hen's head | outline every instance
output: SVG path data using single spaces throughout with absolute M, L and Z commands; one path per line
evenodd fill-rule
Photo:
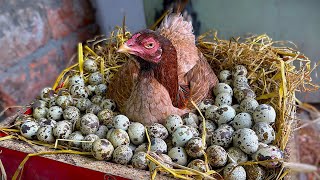
M 153 63 L 157 63 L 160 62 L 162 54 L 161 40 L 162 36 L 157 34 L 156 32 L 149 30 L 145 30 L 135 34 L 125 43 L 118 49 L 118 52 L 128 53 L 134 55 L 138 56 L 146 61 Z

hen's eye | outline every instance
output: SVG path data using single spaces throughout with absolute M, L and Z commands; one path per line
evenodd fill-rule
M 154 47 L 154 43 L 149 43 L 145 45 L 145 48 L 150 49 Z

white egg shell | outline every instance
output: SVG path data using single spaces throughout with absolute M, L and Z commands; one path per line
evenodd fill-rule
M 226 124 L 224 124 L 222 125 L 212 133 L 211 140 L 211 144 L 214 145 L 218 145 L 224 147 L 224 148 L 229 147 L 229 146 L 232 142 L 232 138 L 234 131 L 234 129 L 230 126 Z
M 90 105 L 91 107 L 92 102 L 87 98 L 79 98 L 76 104 L 76 107 L 81 111 L 85 111 Z
M 236 147 L 231 147 L 227 150 L 228 156 L 228 162 L 231 163 L 236 163 L 247 162 L 248 160 L 248 155 L 241 150 L 240 148 Z
M 48 126 L 43 126 L 39 128 L 37 132 L 37 136 L 38 140 L 46 143 L 53 143 L 55 142 L 55 138 L 53 134 L 53 128 L 54 127 L 46 125 Z
M 244 166 L 245 170 L 246 170 L 247 178 L 249 180 L 262 180 L 266 179 L 266 172 L 263 168 L 258 165 L 251 165 L 249 166 Z
M 116 129 L 121 129 L 126 131 L 128 128 L 130 124 L 129 118 L 128 118 L 124 115 L 118 115 L 114 117 L 113 120 L 113 127 Z
M 233 95 L 233 91 L 232 89 L 228 84 L 224 83 L 218 83 L 213 89 L 214 95 L 217 96 L 219 94 L 223 93 L 227 93 L 231 95 L 231 96 Z
M 70 140 L 74 140 L 75 142 L 71 141 L 68 142 L 69 146 L 78 147 L 82 146 L 81 145 L 81 142 L 77 142 L 75 141 L 82 141 L 84 140 L 84 136 L 80 133 L 82 132 L 76 131 L 72 133 L 71 133 L 68 138 Z
M 98 70 L 98 66 L 96 62 L 95 61 L 91 59 L 88 59 L 84 61 L 83 66 L 84 70 L 87 72 L 92 73 L 97 71 Z
M 68 120 L 65 120 L 57 122 L 56 126 L 53 128 L 53 132 L 54 136 L 58 139 L 68 139 L 69 135 L 72 133 L 72 126 L 71 122 L 67 121 Z
M 95 104 L 91 104 L 86 110 L 86 113 L 91 113 L 97 115 L 102 109 L 99 105 Z
M 46 107 L 42 107 L 40 106 L 33 109 L 33 117 L 36 119 L 45 118 L 47 115 L 48 109 Z
M 108 139 L 112 144 L 115 148 L 121 145 L 129 145 L 130 143 L 129 134 L 128 136 L 127 132 L 121 129 L 115 129 L 110 133 L 110 137 Z
M 52 119 L 57 121 L 61 119 L 63 115 L 63 109 L 61 107 L 57 106 L 53 106 L 48 109 L 47 117 L 48 119 Z
M 136 122 L 134 122 L 130 124 L 128 128 L 128 134 L 130 138 L 131 143 L 136 144 L 134 145 L 139 145 L 143 143 L 145 140 L 146 135 L 145 132 L 145 128 L 142 123 Z
M 167 162 L 172 163 L 172 161 L 170 157 L 168 155 L 164 154 L 160 154 L 158 155 L 159 159 L 159 162 L 163 165 L 167 167 L 172 168 L 172 165 L 167 164 L 169 163 L 164 163 Z M 152 172 L 159 166 L 154 163 L 155 162 L 150 161 L 147 161 L 149 167 L 149 171 Z
M 146 153 L 144 152 L 138 152 L 134 154 L 131 161 L 132 162 L 132 166 L 135 168 L 139 169 L 146 170 L 148 166 L 147 164 Z
M 101 73 L 99 72 L 95 72 L 91 74 L 90 74 L 88 78 L 88 80 L 89 84 L 93 85 L 97 85 L 102 83 L 103 81 L 103 77 Z
M 115 101 L 114 101 L 111 99 L 103 99 L 100 104 L 100 106 L 104 109 L 111 109 L 109 110 L 114 111 L 116 109 L 116 105 Z
M 84 86 L 85 85 L 84 80 L 80 75 L 74 75 L 70 77 L 69 80 L 69 84 L 70 86 L 75 85 L 79 85 Z
M 233 70 L 232 73 L 232 74 L 234 77 L 236 76 L 243 75 L 241 76 L 246 76 L 247 74 L 247 70 L 245 66 L 241 65 L 236 65 Z
M 232 127 L 236 130 L 244 128 L 251 128 L 253 123 L 252 122 L 252 117 L 249 113 L 243 112 L 245 113 L 240 113 L 236 115 L 231 123 Z
M 75 120 L 80 118 L 80 111 L 77 107 L 73 106 L 70 106 L 66 108 L 65 109 L 63 112 L 63 118 L 66 120 Z
M 213 116 L 214 121 L 219 125 L 225 124 L 230 122 L 231 121 L 232 121 L 236 114 L 235 110 L 230 106 L 228 105 L 223 105 L 219 107 L 215 112 Z
M 206 109 L 205 114 L 205 119 L 212 120 L 214 120 L 215 115 L 214 115 L 216 110 L 220 107 L 216 106 L 217 105 L 211 105 Z
M 182 115 L 181 119 L 182 117 L 183 124 L 187 125 L 188 126 L 192 126 L 196 128 L 198 127 L 199 123 L 199 119 L 197 115 L 191 112 L 187 113 L 183 115 Z
M 147 152 L 148 144 L 147 143 L 143 143 L 137 147 L 134 152 L 136 153 L 141 152 Z
M 245 99 L 241 101 L 240 106 L 240 108 L 242 112 L 246 112 L 252 114 L 259 105 L 259 103 L 253 98 L 245 98 Z
M 206 99 L 202 101 L 198 104 L 198 107 L 202 113 L 205 113 L 206 110 L 209 106 L 214 105 L 214 100 L 212 99 Z
M 133 155 L 133 153 L 130 147 L 126 145 L 123 145 L 119 146 L 114 150 L 113 155 L 113 162 L 115 162 L 115 163 L 124 165 L 128 164 L 131 159 Z
M 184 146 L 193 136 L 193 134 L 191 130 L 188 126 L 183 125 L 183 126 L 178 127 L 174 132 L 172 135 L 172 140 L 173 146 L 177 147 L 181 146 L 179 147 L 184 147 Z
M 224 70 L 220 71 L 220 72 L 218 76 L 219 81 L 227 84 L 231 83 L 232 79 L 232 73 L 228 70 Z
M 111 142 L 106 139 L 98 139 L 94 141 L 92 145 L 92 154 L 96 159 L 101 160 L 110 160 L 112 157 L 112 153 L 113 155 L 114 148 Z
M 242 128 L 244 129 L 240 129 L 234 132 L 233 139 L 233 143 L 234 147 L 238 147 L 244 152 L 248 154 L 250 154 L 255 153 L 258 149 L 258 138 L 254 131 L 248 128 Z
M 158 123 L 155 123 L 150 126 L 147 126 L 148 133 L 151 139 L 152 138 L 158 138 L 165 139 L 167 138 L 169 134 L 167 129 L 163 125 Z
M 241 166 L 239 166 L 235 163 L 231 163 L 229 164 L 224 168 L 223 172 L 223 176 L 225 180 L 246 180 L 246 173 L 245 169 Z
M 176 129 L 177 128 L 183 125 L 183 121 L 181 117 L 178 115 L 172 114 L 174 115 L 170 115 L 166 118 L 165 123 L 164 125 L 170 134 L 172 134 Z
M 208 159 L 209 164 L 213 167 L 220 167 L 224 166 L 227 162 L 227 153 L 223 147 L 216 145 L 211 145 L 211 146 L 207 148 L 206 152 Z
M 186 142 L 185 149 L 188 155 L 194 158 L 199 158 L 203 156 L 204 150 L 205 152 L 206 147 L 203 146 L 202 139 L 199 137 L 193 137 L 195 138 L 191 138 L 187 143 Z
M 235 76 L 233 80 L 233 86 L 236 87 L 240 86 L 244 84 L 247 84 L 248 82 L 248 78 L 247 80 L 246 76 L 240 75 L 236 76 Z
M 236 113 L 236 114 L 241 113 L 240 106 L 239 104 L 235 104 L 231 106 L 233 107 L 231 108 L 235 109 Z
M 232 102 L 232 95 L 228 93 L 220 93 L 216 96 L 215 101 L 215 105 L 219 106 L 223 105 L 227 105 L 231 106 Z
M 152 152 L 156 152 L 157 154 L 166 153 L 167 151 L 167 145 L 163 139 L 159 138 L 155 138 L 151 139 L 151 145 L 150 149 Z
M 90 142 L 83 142 L 82 141 L 81 146 L 83 150 L 88 152 L 91 151 L 93 142 L 98 139 L 101 139 L 95 134 L 88 134 L 88 135 L 84 137 L 83 141 L 92 141 Z
M 45 88 L 41 90 L 40 95 L 41 99 L 47 102 L 54 97 L 54 93 L 55 94 L 52 88 L 48 87 L 45 87 Z
M 108 128 L 112 128 L 113 126 L 113 121 L 114 113 L 109 109 L 104 109 L 100 111 L 97 116 L 98 116 L 98 117 L 100 124 L 106 125 Z
M 100 125 L 98 129 L 95 134 L 98 135 L 99 138 L 102 139 L 106 138 L 107 133 L 108 131 L 108 127 L 104 125 Z
M 259 122 L 255 124 L 252 129 L 253 129 L 258 137 L 259 141 L 263 143 L 268 144 L 272 143 L 275 139 L 275 132 L 273 128 L 266 122 Z
M 204 161 L 200 159 L 196 159 L 192 160 L 188 165 L 188 169 L 189 168 L 202 172 L 206 172 L 206 166 Z
M 173 162 L 183 166 L 187 165 L 188 159 L 187 153 L 186 152 L 184 148 L 180 147 L 173 147 L 168 153 L 169 156 L 171 157 L 172 161 Z
M 267 104 L 262 104 L 258 106 L 253 113 L 253 118 L 255 122 L 255 123 L 260 122 L 266 122 L 270 124 L 275 122 L 276 117 L 276 113 L 273 107 Z
M 85 86 L 76 84 L 77 85 L 72 85 L 70 88 L 70 92 L 72 97 L 77 98 L 87 98 L 88 96 L 88 94 L 85 88 Z
M 73 103 L 73 99 L 71 95 L 61 95 L 57 97 L 55 101 L 57 103 L 55 104 L 63 108 L 64 109 L 68 107 L 69 106 L 73 105 L 74 101 Z
M 254 160 L 257 161 L 275 160 L 279 159 L 279 161 L 265 162 L 259 163 L 263 166 L 269 168 L 275 168 L 280 166 L 280 160 L 284 158 L 284 154 L 283 153 L 278 147 L 270 145 L 271 146 L 265 147 L 264 147 L 258 150 L 256 154 L 258 154 L 257 155 Z
M 99 120 L 97 116 L 91 113 L 88 113 L 86 114 L 81 118 L 80 123 L 80 127 L 81 133 L 85 135 L 92 134 L 96 133 L 99 127 Z

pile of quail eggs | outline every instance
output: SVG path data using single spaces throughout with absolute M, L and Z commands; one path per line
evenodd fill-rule
M 16 124 L 20 129 L 22 135 L 27 138 L 41 141 L 47 143 L 53 143 L 58 139 L 65 139 L 74 141 L 60 141 L 63 145 L 89 152 L 98 160 L 112 161 L 119 164 L 131 165 L 135 168 L 152 171 L 158 166 L 152 162 L 147 160 L 146 155 L 148 144 L 146 136 L 146 128 L 151 141 L 151 151 L 157 154 L 166 166 L 171 167 L 167 162 L 171 162 L 203 172 L 207 171 L 203 153 L 207 154 L 209 167 L 215 170 L 220 170 L 225 179 L 264 179 L 267 169 L 280 166 L 279 161 L 268 161 L 257 165 L 241 166 L 241 163 L 248 161 L 261 161 L 284 158 L 281 150 L 272 144 L 275 139 L 275 132 L 273 127 L 276 117 L 276 113 L 273 107 L 267 104 L 260 104 L 255 100 L 256 96 L 254 91 L 249 88 L 247 77 L 247 69 L 241 65 L 237 65 L 232 71 L 226 70 L 221 71 L 218 77 L 220 81 L 213 90 L 215 99 L 206 99 L 197 105 L 205 118 L 205 123 L 197 112 L 192 112 L 179 116 L 174 114 L 167 117 L 164 124 L 155 123 L 146 127 L 142 124 L 137 122 L 131 122 L 126 116 L 116 112 L 116 105 L 113 100 L 104 98 L 107 88 L 103 75 L 99 71 L 98 63 L 91 59 L 87 59 L 84 63 L 85 73 L 89 74 L 86 81 L 80 76 L 76 74 L 70 77 L 66 87 L 55 91 L 50 88 L 43 88 L 39 98 L 32 103 L 33 114 L 19 116 L 16 120 Z M 202 139 L 203 124 L 205 124 L 206 138 L 206 143 L 204 146 Z

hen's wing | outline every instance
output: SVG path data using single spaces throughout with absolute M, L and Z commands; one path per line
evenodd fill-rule
M 201 52 L 198 52 L 199 58 L 200 58 L 198 62 L 186 75 L 186 79 L 189 83 L 190 91 L 190 101 L 192 100 L 196 103 L 198 103 L 206 97 L 208 96 L 208 93 L 212 93 L 211 91 L 214 86 L 218 83 L 218 80 L 215 74 L 211 68 L 209 64 Z M 193 109 L 193 105 L 189 102 L 187 106 L 188 108 Z
M 115 75 L 111 82 L 110 83 L 107 92 L 107 97 L 114 100 L 116 103 L 120 111 L 123 112 L 124 108 L 126 102 L 130 96 L 133 88 L 136 83 L 140 68 L 137 62 L 133 59 L 129 59 L 119 70 Z

